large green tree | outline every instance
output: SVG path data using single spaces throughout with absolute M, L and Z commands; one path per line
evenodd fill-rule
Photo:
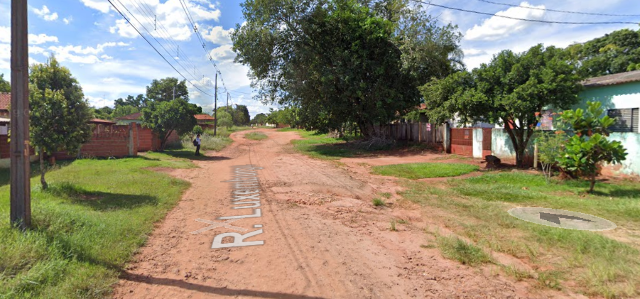
M 11 92 L 11 86 L 9 82 L 4 79 L 4 74 L 0 74 L 0 92 Z
M 250 122 L 250 115 L 247 106 L 243 105 L 236 104 L 236 106 L 234 110 L 234 114 L 233 119 L 235 125 L 240 126 L 248 125 Z
M 246 24 L 237 27 L 232 37 L 238 61 L 250 67 L 254 87 L 258 88 L 260 100 L 296 107 L 305 125 L 322 130 L 338 129 L 345 122 L 357 123 L 366 138 L 380 134 L 375 125 L 385 123 L 418 104 L 420 96 L 417 90 L 418 83 L 423 84 L 427 78 L 440 76 L 453 68 L 448 58 L 451 52 L 444 54 L 432 50 L 437 46 L 426 41 L 438 38 L 430 32 L 419 32 L 437 25 L 416 14 L 401 27 L 399 23 L 406 5 L 403 1 L 380 1 L 326 0 L 322 1 L 294 0 L 261 1 L 248 0 L 242 3 Z M 427 59 L 425 55 L 445 57 L 445 67 L 420 65 L 426 63 L 438 64 L 442 59 Z M 409 35 L 421 41 L 415 43 Z M 399 33 L 407 38 L 398 38 Z
M 567 51 L 575 61 L 579 62 L 579 73 L 583 78 L 594 77 L 618 73 L 640 69 L 640 30 L 635 31 L 630 29 L 621 29 L 605 35 L 601 37 L 593 39 L 581 44 L 573 44 L 566 48 Z
M 129 95 L 125 98 L 119 98 L 114 101 L 114 107 L 117 108 L 121 106 L 131 106 L 140 109 L 144 107 L 146 107 L 148 100 L 143 94 L 140 94 L 135 97 L 131 95 Z
M 160 146 L 160 150 L 164 150 L 168 138 L 174 131 L 180 135 L 188 133 L 192 130 L 197 123 L 194 115 L 202 113 L 202 108 L 194 104 L 189 103 L 181 97 L 174 100 L 164 101 L 157 101 L 149 102 L 148 106 L 142 109 L 142 121 L 144 126 L 152 129 L 159 137 L 161 142 Z
M 101 108 L 91 108 L 93 109 L 93 113 L 95 118 L 108 120 L 113 119 L 113 115 L 114 109 L 108 106 L 105 106 Z
M 146 99 L 157 102 L 166 101 L 170 101 L 174 99 L 182 98 L 188 102 L 189 100 L 189 94 L 188 89 L 186 84 L 186 80 L 179 81 L 177 78 L 171 77 L 160 79 L 161 80 L 154 79 L 149 87 L 147 85 L 146 92 Z
M 82 144 L 88 141 L 93 131 L 88 123 L 93 114 L 84 97 L 81 86 L 71 74 L 68 68 L 61 66 L 53 56 L 45 63 L 31 66 L 29 79 L 30 83 L 30 143 L 39 149 L 40 156 L 41 178 L 42 188 L 46 190 L 47 186 L 45 178 L 46 169 L 43 158 L 45 153 L 50 154 L 56 151 L 65 151 L 74 154 L 78 152 Z
M 251 124 L 262 125 L 264 125 L 267 121 L 267 115 L 263 113 L 258 113 L 260 114 L 255 115 L 253 119 L 251 120 Z
M 440 122 L 455 116 L 459 117 L 463 123 L 472 123 L 478 121 L 484 121 L 502 124 L 509 136 L 515 150 L 517 166 L 524 167 L 524 154 L 538 122 L 536 112 L 541 112 L 543 108 L 551 106 L 557 109 L 567 109 L 578 100 L 578 93 L 580 89 L 579 78 L 573 65 L 567 61 L 563 51 L 554 47 L 545 48 L 540 44 L 523 53 L 516 53 L 506 50 L 493 57 L 489 64 L 484 64 L 470 72 L 459 72 L 441 80 L 434 81 L 422 87 L 421 90 L 427 106 L 427 114 L 431 120 Z
M 117 118 L 128 115 L 136 113 L 142 111 L 138 108 L 133 106 L 127 105 L 123 105 L 125 106 L 118 106 L 113 110 L 112 115 L 113 118 Z

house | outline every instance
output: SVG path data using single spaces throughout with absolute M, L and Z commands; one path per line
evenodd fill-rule
M 10 114 L 9 107 L 10 107 L 11 99 L 11 93 L 9 92 L 0 92 L 0 117 L 8 118 Z
M 210 115 L 206 114 L 198 114 L 194 116 L 197 120 L 197 124 L 200 126 L 204 129 L 213 129 L 215 125 L 215 118 Z
M 141 118 L 141 114 L 142 113 L 139 112 L 135 113 L 120 117 L 116 118 L 116 121 L 118 125 L 127 125 L 131 123 L 141 124 L 142 122 Z
M 609 171 L 614 174 L 640 175 L 640 131 L 640 119 L 639 115 L 640 105 L 640 70 L 586 79 L 582 84 L 585 88 L 580 94 L 581 102 L 572 109 L 581 108 L 586 109 L 586 102 L 598 102 L 602 103 L 602 108 L 606 110 L 608 115 L 616 118 L 615 124 L 609 129 L 613 132 L 608 139 L 620 141 L 627 151 L 628 154 L 626 160 L 620 165 L 609 166 L 605 168 L 605 172 Z

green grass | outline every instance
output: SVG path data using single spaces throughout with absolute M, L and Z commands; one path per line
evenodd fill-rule
M 459 261 L 460 263 L 473 266 L 491 262 L 491 257 L 480 248 L 472 244 L 470 244 L 456 237 L 444 236 L 437 236 L 436 241 L 444 256 L 447 258 Z
M 384 206 L 385 204 L 385 203 L 382 199 L 378 198 L 374 198 L 372 201 L 373 205 L 376 206 Z
M 410 163 L 408 164 L 402 164 L 379 166 L 372 167 L 373 173 L 386 176 L 392 176 L 410 179 L 432 178 L 439 177 L 453 177 L 479 170 L 478 166 L 474 165 L 454 163 Z
M 609 298 L 638 296 L 640 287 L 640 249 L 637 243 L 618 241 L 608 237 L 606 233 L 560 229 L 526 222 L 510 216 L 506 211 L 515 206 L 536 206 L 570 210 L 595 215 L 612 221 L 625 230 L 618 230 L 619 234 L 629 233 L 629 238 L 640 238 L 640 187 L 632 182 L 598 183 L 595 194 L 586 194 L 587 182 L 575 181 L 554 181 L 547 185 L 542 175 L 513 172 L 487 174 L 463 180 L 448 180 L 448 189 L 437 188 L 421 182 L 401 181 L 407 190 L 401 193 L 404 198 L 429 208 L 431 217 L 438 217 L 452 231 L 471 240 L 479 247 L 511 255 L 537 265 L 541 270 L 534 274 L 541 286 L 557 289 L 566 288 L 566 280 L 572 280 L 571 288 L 590 296 L 603 296 Z M 443 212 L 433 214 L 434 208 Z
M 269 137 L 265 134 L 261 132 L 251 132 L 246 134 L 245 133 L 245 138 L 252 140 L 263 140 L 268 138 Z
M 336 138 L 330 137 L 326 134 L 318 133 L 314 131 L 307 131 L 303 130 L 286 128 L 287 129 L 280 129 L 277 131 L 293 131 L 298 133 L 303 139 L 299 140 L 291 140 L 295 150 L 313 158 L 328 160 L 338 160 L 344 158 L 367 155 L 373 152 L 383 150 L 387 150 L 392 148 L 392 146 L 369 148 L 362 144 L 353 143 L 347 142 L 356 140 L 356 136 L 346 136 L 343 138 Z
M 41 190 L 38 177 L 31 180 L 32 191 L 31 196 L 32 228 L 24 233 L 9 227 L 9 186 L 5 184 L 0 185 L 0 214 L 5 216 L 0 218 L 0 293 L 5 298 L 107 298 L 125 264 L 145 241 L 149 233 L 153 230 L 155 222 L 163 218 L 180 198 L 189 183 L 145 169 L 152 167 L 179 167 L 190 166 L 189 162 L 158 153 L 151 153 L 142 157 L 111 160 L 76 160 L 46 174 L 51 187 L 45 191 Z M 7 176 L 8 170 L 0 170 L 0 180 Z

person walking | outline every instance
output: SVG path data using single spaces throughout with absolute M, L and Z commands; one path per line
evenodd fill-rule
M 201 154 L 199 152 L 201 143 L 200 134 L 197 134 L 195 141 L 194 139 L 194 144 L 196 147 L 195 155 L 198 156 Z

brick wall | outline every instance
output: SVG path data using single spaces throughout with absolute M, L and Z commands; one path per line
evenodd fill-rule
M 6 135 L 0 135 L 0 159 L 9 158 L 10 158 L 10 146 L 8 140 L 8 136 Z
M 160 146 L 160 140 L 155 133 L 153 133 L 151 129 L 142 127 L 138 124 L 138 141 L 137 143 L 138 147 L 138 151 L 142 152 L 151 151 L 157 151 Z M 167 144 L 171 144 L 173 143 L 180 142 L 180 139 L 177 133 L 175 131 L 170 134 L 167 140 Z
M 137 139 L 138 139 L 137 128 L 135 125 L 114 125 L 109 128 L 98 131 L 96 130 L 88 143 L 83 144 L 80 150 L 79 155 L 83 157 L 120 157 L 133 156 L 137 155 L 138 150 Z M 65 152 L 57 152 L 52 155 L 58 160 L 74 159 L 77 156 L 72 156 Z M 130 141 L 134 147 L 130 149 Z

